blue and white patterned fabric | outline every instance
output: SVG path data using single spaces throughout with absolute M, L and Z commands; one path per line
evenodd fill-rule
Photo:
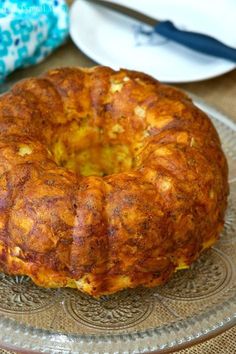
M 11 72 L 18 68 L 35 64 L 41 61 L 57 47 L 64 42 L 68 34 L 69 21 L 68 16 L 68 8 L 64 0 L 0 0 L 0 83 Z

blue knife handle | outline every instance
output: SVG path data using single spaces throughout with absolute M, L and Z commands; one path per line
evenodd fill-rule
M 177 29 L 171 21 L 162 21 L 155 26 L 154 29 L 155 32 L 167 38 L 185 46 L 197 51 L 210 55 L 230 60 L 236 63 L 236 49 L 226 45 L 214 38 L 210 36 L 199 33 Z

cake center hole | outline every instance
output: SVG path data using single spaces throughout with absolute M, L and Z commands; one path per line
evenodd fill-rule
M 58 165 L 65 168 L 73 171 L 83 176 L 103 176 L 128 171 L 133 167 L 134 161 L 130 145 L 124 141 L 123 131 L 121 127 L 115 125 L 106 131 L 99 127 L 90 123 L 85 120 L 80 122 L 74 121 L 58 130 L 51 145 L 51 150 L 55 160 Z

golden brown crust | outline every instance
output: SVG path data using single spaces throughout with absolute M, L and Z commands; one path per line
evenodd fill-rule
M 123 69 L 117 72 L 107 67 L 97 67 L 90 69 L 68 68 L 52 70 L 42 77 L 29 79 L 19 83 L 8 93 L 0 98 L 0 266 L 2 270 L 11 274 L 25 274 L 31 277 L 37 284 L 48 287 L 68 286 L 77 288 L 94 296 L 111 293 L 127 287 L 154 286 L 166 281 L 175 269 L 188 266 L 196 259 L 201 251 L 215 243 L 223 226 L 228 191 L 227 176 L 227 164 L 216 130 L 206 115 L 196 107 L 186 95 L 177 89 L 164 85 L 144 74 Z M 86 165 L 87 158 L 91 162 Z

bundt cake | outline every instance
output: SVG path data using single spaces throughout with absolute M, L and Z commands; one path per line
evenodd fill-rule
M 96 67 L 91 69 L 73 68 L 55 69 L 40 77 L 27 79 L 15 85 L 10 92 L 0 97 L 0 270 L 6 273 L 28 275 L 37 285 L 45 287 L 73 287 L 94 296 L 113 293 L 122 289 L 140 286 L 152 287 L 166 282 L 174 271 L 187 267 L 205 250 L 215 243 L 223 226 L 228 193 L 227 164 L 217 132 L 206 115 L 194 105 L 188 96 L 177 89 L 165 85 L 142 73 L 126 70 L 114 71 L 107 67 Z

